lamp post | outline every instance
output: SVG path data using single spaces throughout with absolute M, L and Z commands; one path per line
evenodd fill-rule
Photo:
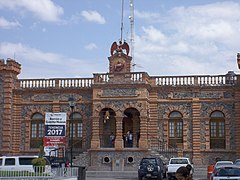
M 71 112 L 70 121 L 71 127 L 70 131 L 71 129 L 70 134 L 71 132 L 70 137 L 70 157 L 71 155 L 70 159 L 71 161 L 70 164 L 71 162 L 71 166 L 72 168 L 73 153 L 73 112 L 75 105 L 75 100 L 73 96 L 70 96 L 68 100 L 70 108 L 71 108 Z

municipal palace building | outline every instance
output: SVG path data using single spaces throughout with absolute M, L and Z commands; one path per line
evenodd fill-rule
M 101 170 L 120 171 L 137 170 L 140 160 L 146 156 L 158 156 L 166 160 L 172 157 L 184 156 L 190 158 L 194 165 L 207 165 L 213 163 L 217 157 L 226 160 L 234 160 L 240 157 L 240 77 L 231 70 L 222 75 L 155 76 L 151 76 L 146 72 L 133 72 L 132 67 L 132 58 L 129 54 L 129 45 L 120 41 L 113 43 L 110 49 L 108 73 L 94 73 L 92 77 L 80 78 L 27 79 L 19 79 L 18 76 L 21 72 L 21 64 L 13 59 L 0 60 L 0 155 L 38 155 L 40 146 L 48 146 L 63 149 L 65 155 L 76 166 L 82 165 L 87 166 L 89 170 Z M 46 127 L 46 113 L 66 113 L 66 126 L 62 129 L 65 135 L 62 139 L 54 141 L 54 136 L 45 140 L 47 134 Z M 236 60 L 240 65 L 240 54 L 237 54 Z M 53 129 L 55 133 L 57 129 Z

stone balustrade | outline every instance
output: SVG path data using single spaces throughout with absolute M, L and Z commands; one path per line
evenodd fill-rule
M 150 76 L 144 72 L 135 72 L 131 73 L 124 74 L 126 77 L 130 77 L 132 83 L 138 83 L 151 84 L 151 86 L 208 86 L 216 86 L 229 85 L 233 85 L 237 83 L 237 75 L 229 76 L 228 74 L 224 75 L 213 75 L 185 76 Z M 93 84 L 104 84 L 108 83 L 112 75 L 108 73 L 102 74 L 94 74 L 94 78 L 70 78 L 58 79 L 60 78 L 54 79 L 19 79 L 20 88 L 91 88 Z
M 164 76 L 150 77 L 153 78 L 155 81 L 155 85 L 160 86 L 202 86 L 218 86 L 230 84 L 235 84 L 237 79 L 236 80 L 237 76 L 231 77 L 226 76 L 228 75 L 218 75 L 214 76 L 206 75 L 202 75 L 198 76 Z
M 91 78 L 65 78 L 63 79 L 19 79 L 20 84 L 20 88 L 89 88 L 91 87 L 93 83 L 93 79 Z

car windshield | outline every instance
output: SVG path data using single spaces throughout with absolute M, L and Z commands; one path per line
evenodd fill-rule
M 156 160 L 152 158 L 153 159 L 142 159 L 142 163 L 148 163 L 155 164 L 156 162 Z
M 171 159 L 171 162 L 169 163 L 174 164 L 188 164 L 188 163 L 187 159 Z
M 234 167 L 221 167 L 223 168 L 218 168 L 216 174 L 216 176 L 236 176 L 240 177 L 240 168 Z
M 217 161 L 216 166 L 229 165 L 234 164 L 231 162 L 218 162 Z

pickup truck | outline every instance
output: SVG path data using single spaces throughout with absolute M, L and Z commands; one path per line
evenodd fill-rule
M 167 176 L 168 180 L 175 179 L 176 179 L 175 175 L 178 168 L 182 166 L 185 166 L 186 167 L 189 163 L 192 167 L 192 169 L 190 173 L 190 179 L 192 179 L 193 175 L 193 170 L 194 172 L 193 166 L 189 159 L 190 158 L 184 157 L 174 157 L 176 158 L 172 158 L 169 160 L 169 164 L 167 166 Z

